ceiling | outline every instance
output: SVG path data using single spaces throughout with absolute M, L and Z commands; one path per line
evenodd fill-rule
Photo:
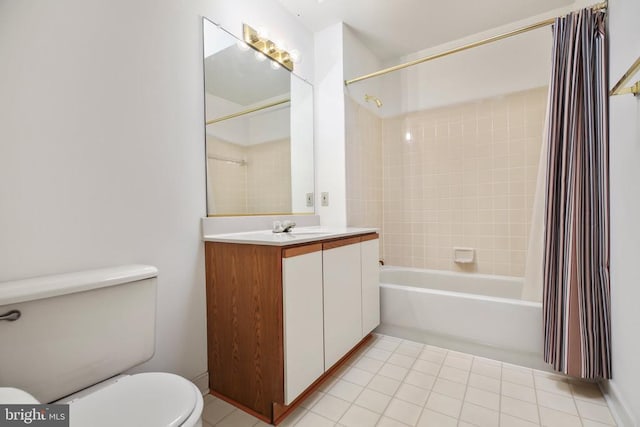
M 275 70 L 271 68 L 269 60 L 260 61 L 256 60 L 253 50 L 242 51 L 235 44 L 204 59 L 205 69 L 205 88 L 207 92 L 237 104 L 246 106 L 260 102 L 280 95 L 285 97 L 289 95 L 290 85 L 290 72 L 280 67 Z
M 353 29 L 362 42 L 380 59 L 385 61 L 487 30 L 571 4 L 573 0 L 417 0 L 278 0 L 283 6 L 300 19 L 305 26 L 314 32 L 318 31 L 338 22 L 343 22 Z

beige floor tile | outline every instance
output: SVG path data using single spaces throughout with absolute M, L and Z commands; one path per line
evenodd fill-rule
M 506 414 L 502 413 L 500 416 L 500 427 L 536 427 L 540 424 L 528 421 Z
M 429 390 L 433 387 L 436 377 L 431 375 L 426 374 L 418 371 L 410 370 L 406 376 L 403 381 L 408 384 L 414 385 L 425 389 Z
M 295 427 L 331 427 L 335 426 L 335 422 L 334 422 L 315 413 L 308 411 L 295 425 Z
M 378 422 L 377 427 L 405 427 L 408 425 L 406 424 L 391 418 L 384 416 L 382 416 Z
M 463 405 L 460 417 L 461 420 L 468 422 L 480 427 L 499 427 L 499 412 L 480 406 L 465 401 Z
M 505 381 L 527 386 L 530 387 L 534 387 L 534 382 L 532 373 L 513 369 L 511 364 L 511 368 L 503 367 L 502 372 L 502 381 Z
M 579 400 L 586 401 L 597 404 L 607 405 L 606 401 L 600 389 L 597 384 L 587 383 L 574 383 L 570 385 L 574 399 Z
M 471 369 L 472 373 L 473 373 L 496 379 L 500 379 L 502 370 L 501 366 L 492 363 L 488 363 L 483 361 L 480 361 L 476 359 L 473 363 Z
M 462 408 L 462 400 L 452 398 L 438 393 L 432 392 L 429 397 L 427 403 L 425 407 L 432 410 L 455 418 L 459 417 L 461 406 Z
M 331 388 L 339 381 L 340 381 L 340 377 L 332 376 L 328 377 L 330 378 L 325 379 L 322 383 L 318 388 L 319 391 L 325 392 L 329 390 Z
M 409 425 L 415 425 L 422 411 L 422 407 L 399 399 L 393 398 L 385 411 L 384 415 Z
M 379 375 L 376 375 L 370 382 L 367 386 L 367 388 L 386 394 L 392 396 L 394 395 L 400 385 L 400 381 L 387 377 Z
M 383 361 L 385 361 L 391 356 L 392 352 L 384 350 L 377 348 L 370 348 L 364 355 L 364 356 L 378 360 L 385 362 Z
M 499 379 L 495 378 L 488 377 L 474 373 L 472 371 L 469 377 L 468 385 L 488 391 L 496 393 L 499 393 L 501 389 L 501 383 Z
M 459 369 L 447 366 L 443 366 L 439 372 L 438 377 L 448 380 L 465 384 L 467 383 L 469 375 L 469 371 Z
M 468 387 L 466 393 L 465 397 L 465 401 L 494 411 L 498 411 L 500 407 L 500 396 L 499 394 L 479 389 L 472 387 Z
M 606 427 L 615 426 L 615 424 L 607 424 L 583 418 L 582 420 L 583 426 L 584 427 Z
M 307 409 L 300 407 L 296 407 L 277 427 L 291 427 L 295 425 L 308 411 Z
M 465 394 L 466 388 L 465 384 L 458 383 L 440 378 L 438 378 L 434 384 L 432 389 L 433 391 L 456 399 L 463 400 Z
M 536 389 L 561 395 L 568 397 L 571 397 L 571 390 L 569 384 L 566 380 L 560 380 L 549 378 L 545 376 L 538 375 L 534 375 L 535 385 Z
M 354 366 L 355 367 L 374 374 L 377 373 L 384 364 L 384 362 L 382 361 L 363 356 L 357 362 Z
M 352 366 L 342 377 L 342 379 L 353 383 L 362 386 L 366 386 L 371 380 L 374 376 L 374 374 L 358 368 Z
M 421 360 L 424 360 L 432 362 L 439 364 L 443 364 L 445 357 L 446 359 L 446 353 L 436 352 L 428 349 L 424 349 L 418 356 L 417 358 Z
M 327 393 L 334 396 L 344 400 L 348 402 L 353 402 L 363 390 L 363 387 L 347 381 L 341 380 L 336 383 Z
M 410 369 L 399 366 L 387 362 L 378 372 L 378 375 L 382 375 L 391 378 L 402 381 Z
M 304 408 L 309 409 L 313 407 L 325 394 L 324 392 L 323 392 L 318 391 L 314 392 L 308 397 L 300 403 L 300 406 Z
M 541 422 L 542 426 L 549 427 L 581 427 L 582 424 L 579 417 L 571 415 L 567 413 L 544 407 L 540 407 L 540 414 Z
M 380 339 L 382 340 L 377 340 L 373 345 L 374 348 L 386 351 L 391 352 L 395 351 L 399 346 L 401 342 L 387 340 L 385 339 Z
M 437 376 L 440 370 L 441 366 L 439 363 L 432 362 L 426 360 L 418 359 L 412 367 L 412 369 L 426 374 Z
M 360 407 L 356 405 L 352 405 L 342 417 L 339 421 L 339 424 L 348 427 L 374 427 L 380 418 L 380 414 L 378 414 L 367 409 Z
M 409 384 L 404 383 L 401 384 L 394 397 L 420 406 L 421 408 L 426 402 L 429 394 L 429 390 L 417 387 Z
M 474 356 L 470 354 L 453 350 L 449 350 L 447 354 L 449 356 L 471 360 L 472 360 Z
M 537 403 L 535 389 L 530 387 L 508 382 L 504 381 L 506 382 L 502 382 L 502 386 L 501 393 L 505 396 L 535 404 Z
M 387 359 L 387 363 L 388 363 L 399 366 L 405 368 L 410 368 L 413 364 L 415 362 L 416 358 L 400 354 L 396 353 L 392 354 L 388 360 Z
M 511 398 L 506 396 L 502 396 L 500 410 L 503 413 L 524 419 L 531 422 L 538 423 L 539 421 L 538 410 L 538 406 L 534 404 Z
M 445 359 L 444 364 L 446 366 L 448 366 L 463 370 L 470 371 L 472 363 L 472 359 L 467 358 L 463 358 L 449 353 Z
M 203 420 L 210 423 L 214 425 L 230 414 L 237 409 L 236 407 L 218 398 L 214 398 L 212 401 L 210 398 L 208 404 L 204 407 L 202 416 Z
M 417 425 L 419 427 L 456 427 L 458 423 L 457 419 L 445 415 L 428 409 L 424 409 L 421 415 Z
M 327 394 L 320 399 L 317 404 L 313 406 L 310 410 L 312 412 L 335 422 L 339 420 L 349 407 L 349 403 L 341 399 Z
M 381 393 L 377 391 L 366 388 L 362 392 L 358 397 L 355 402 L 355 404 L 380 414 L 383 413 L 386 408 L 392 397 L 392 396 Z
M 601 405 L 585 401 L 575 400 L 580 416 L 584 419 L 588 419 L 602 423 L 611 425 L 615 425 L 615 422 L 608 408 L 608 407 Z
M 243 411 L 237 409 L 226 417 L 214 425 L 217 427 L 249 427 L 253 426 L 259 422 L 260 420 Z
M 424 347 L 423 345 L 415 345 L 405 342 L 400 345 L 395 351 L 395 353 L 403 355 L 410 357 L 414 359 L 418 357 L 422 351 Z
M 554 393 L 548 392 L 539 389 L 535 392 L 537 392 L 537 401 L 539 406 L 553 409 L 561 411 L 568 413 L 572 415 L 578 415 L 578 412 L 576 406 L 572 397 L 568 397 Z

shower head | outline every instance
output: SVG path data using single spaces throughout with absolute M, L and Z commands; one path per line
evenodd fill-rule
M 378 98 L 372 95 L 365 94 L 365 102 L 373 101 L 377 107 L 378 108 L 379 108 L 383 105 L 382 101 Z

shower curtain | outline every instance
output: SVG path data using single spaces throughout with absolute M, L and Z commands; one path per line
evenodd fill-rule
M 609 231 L 608 138 L 608 109 L 605 20 L 604 12 L 586 9 L 557 19 L 553 29 L 553 64 L 549 98 L 547 135 L 548 143 L 543 275 L 543 312 L 545 332 L 545 361 L 553 365 L 556 370 L 572 376 L 586 378 L 611 378 L 610 347 Z

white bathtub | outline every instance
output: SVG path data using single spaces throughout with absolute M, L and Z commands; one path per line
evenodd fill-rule
M 405 338 L 427 341 L 436 345 L 445 345 L 455 349 L 479 353 L 484 356 L 501 359 L 508 362 L 524 364 L 534 367 L 542 367 L 543 329 L 541 304 L 520 299 L 523 280 L 519 278 L 395 267 L 382 267 L 380 275 L 381 299 L 381 321 L 380 332 L 401 335 Z

